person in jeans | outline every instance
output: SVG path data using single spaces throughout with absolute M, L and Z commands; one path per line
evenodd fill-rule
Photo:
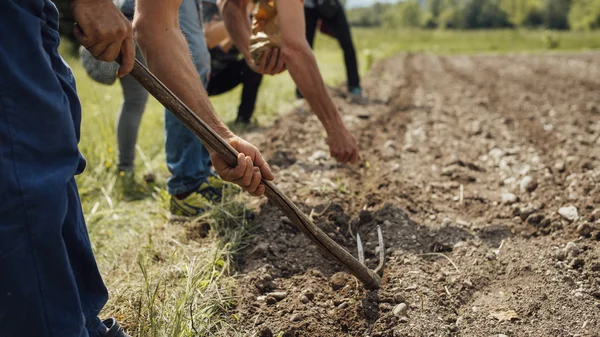
M 314 44 L 315 34 L 320 23 L 323 30 L 336 39 L 343 51 L 347 78 L 347 87 L 348 93 L 352 101 L 357 102 L 364 102 L 358 70 L 357 59 L 349 25 L 343 8 L 340 4 L 339 8 L 332 17 L 326 18 L 320 14 L 315 5 L 316 0 L 304 0 L 304 6 L 305 22 L 306 38 L 312 48 Z M 301 92 L 297 90 L 297 94 L 298 98 L 302 98 Z
M 100 320 L 97 316 L 106 304 L 108 293 L 100 274 L 88 235 L 75 177 L 84 171 L 86 162 L 78 148 L 82 110 L 73 73 L 59 54 L 58 10 L 51 0 L 1 0 L 0 5 L 0 65 L 3 70 L 0 83 L 0 233 L 0 337 L 128 337 L 114 319 Z M 219 120 L 210 104 L 191 59 L 189 51 L 178 24 L 177 13 L 181 2 L 177 0 L 137 0 L 135 21 L 136 38 L 152 72 L 204 121 L 240 153 L 236 167 L 230 167 L 217 153 L 211 152 L 211 158 L 216 171 L 226 180 L 237 184 L 256 197 L 265 191 L 260 179 L 273 180 L 273 175 L 257 148 L 235 135 Z M 77 24 L 76 33 L 81 43 L 97 59 L 110 63 L 122 54 L 122 64 L 117 76 L 122 77 L 132 70 L 135 52 L 132 24 L 110 0 L 71 0 L 71 8 Z
M 171 195 L 170 204 L 171 219 L 178 219 L 182 217 L 193 217 L 202 214 L 211 204 L 220 201 L 225 183 L 211 172 L 211 165 L 209 153 L 199 139 L 170 112 L 165 109 L 165 144 L 167 167 L 172 175 L 167 182 L 167 191 Z M 132 185 L 136 142 L 141 119 L 148 96 L 144 88 L 134 79 L 130 76 L 125 76 L 120 81 L 123 91 L 124 101 L 119 112 L 117 123 L 117 131 L 119 170 L 124 173 L 125 185 Z M 188 44 L 197 71 L 206 89 L 210 71 L 210 55 L 206 45 L 202 23 L 202 9 L 200 0 L 183 0 L 179 9 L 179 24 Z M 120 9 L 128 17 L 133 18 L 135 0 L 121 0 Z M 144 59 L 138 53 L 138 58 Z
M 256 103 L 258 92 L 262 79 L 262 75 L 253 71 L 243 59 L 239 59 L 239 52 L 235 47 L 228 35 L 215 1 L 214 3 L 210 2 L 203 2 L 204 26 L 205 34 L 211 57 L 211 72 L 207 90 L 208 96 L 218 95 L 231 90 L 240 84 L 243 85 L 240 104 L 238 108 L 238 114 L 235 122 L 242 125 L 249 125 Z M 252 6 L 249 6 L 247 10 L 251 11 Z

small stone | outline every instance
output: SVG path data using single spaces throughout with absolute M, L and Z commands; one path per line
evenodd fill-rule
M 600 290 L 595 290 L 597 291 L 593 291 L 591 294 L 591 296 L 599 300 L 600 300 Z
M 520 190 L 521 193 L 532 192 L 537 188 L 538 184 L 536 180 L 530 176 L 526 176 L 521 179 L 519 186 Z
M 466 246 L 467 244 L 467 242 L 463 241 L 459 241 L 457 242 L 453 245 L 453 249 L 455 249 Z
M 305 296 L 311 301 L 314 299 L 314 295 L 312 291 L 310 290 L 306 290 L 301 293 Z
M 408 318 L 406 317 L 401 317 L 400 319 L 399 317 L 399 322 L 402 323 L 408 323 Z
M 266 301 L 267 305 L 272 305 L 278 302 L 277 301 L 277 300 L 273 297 L 269 295 L 270 296 L 266 296 Z
M 493 261 L 497 259 L 496 255 L 493 253 L 491 252 L 486 254 L 486 258 L 490 261 Z
M 494 148 L 489 152 L 489 156 L 497 160 L 498 160 L 505 156 L 506 152 L 498 148 Z
M 288 293 L 286 292 L 273 292 L 268 295 L 271 296 L 277 300 L 280 301 L 287 297 Z
M 302 320 L 303 319 L 303 315 L 300 313 L 295 313 L 290 316 L 290 320 L 293 322 L 297 322 Z
M 497 337 L 509 337 L 507 335 L 503 334 L 498 334 Z
M 544 216 L 540 214 L 533 214 L 529 216 L 526 221 L 527 223 L 535 226 L 540 224 L 544 219 Z
M 320 160 L 326 160 L 327 158 L 327 152 L 322 150 L 317 150 L 319 151 L 315 151 L 309 158 L 309 161 L 314 162 L 316 162 Z
M 273 337 L 273 334 L 269 327 L 265 327 L 260 330 L 259 335 L 261 337 Z
M 575 280 L 571 277 L 567 275 L 566 274 L 563 278 L 563 281 L 570 286 L 573 287 L 576 285 Z
M 566 167 L 564 161 L 557 161 L 554 166 L 554 169 L 559 172 L 564 172 Z
M 396 316 L 405 316 L 408 309 L 408 307 L 406 303 L 401 303 L 397 305 L 396 305 L 393 310 L 393 314 Z
M 569 264 L 572 269 L 578 269 L 582 268 L 585 264 L 585 261 L 581 258 L 573 258 Z
M 383 224 L 385 225 L 383 226 L 391 226 L 392 224 L 392 222 L 388 220 L 385 220 Z
M 343 272 L 339 272 L 331 276 L 331 285 L 333 289 L 334 290 L 338 290 L 342 288 L 348 283 L 349 279 L 349 275 Z
M 581 297 L 584 295 L 580 292 L 575 292 L 574 296 L 577 297 Z
M 559 208 L 558 213 L 564 218 L 571 221 L 577 219 L 578 215 L 578 211 L 576 207 L 571 205 Z
M 449 227 L 452 223 L 452 220 L 449 218 L 447 217 L 443 219 L 440 226 L 441 228 L 445 228 Z
M 299 301 L 304 304 L 306 304 L 310 302 L 310 301 L 307 296 L 302 294 L 302 295 L 299 296 Z
M 577 233 L 581 236 L 588 236 L 593 230 L 589 223 L 585 222 L 581 222 L 577 227 Z
M 502 203 L 509 205 L 514 203 L 517 202 L 517 197 L 515 194 L 511 193 L 503 193 L 501 199 L 502 199 Z
M 581 252 L 577 245 L 573 242 L 568 242 L 565 248 L 565 252 L 567 253 L 567 256 L 575 257 L 579 255 Z
M 398 293 L 394 295 L 394 301 L 399 304 L 401 303 L 405 303 L 405 301 L 406 301 L 404 296 L 403 295 Z

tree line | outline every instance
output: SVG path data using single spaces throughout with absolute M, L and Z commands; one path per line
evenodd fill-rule
M 392 28 L 401 27 L 417 27 L 431 29 L 437 28 L 446 29 L 481 29 L 525 27 L 530 28 L 541 28 L 563 30 L 569 29 L 576 30 L 590 30 L 600 28 L 600 0 L 406 0 L 395 4 L 376 3 L 369 7 L 351 9 L 347 11 L 348 20 L 352 26 L 372 27 L 379 26 Z

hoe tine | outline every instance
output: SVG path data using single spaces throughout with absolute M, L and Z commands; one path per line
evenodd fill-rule
M 379 273 L 382 269 L 385 263 L 385 250 L 383 238 L 382 231 L 380 226 L 377 227 L 378 235 L 378 242 L 380 250 L 379 255 L 380 255 L 379 259 L 379 263 L 377 267 L 374 271 L 375 273 Z
M 360 263 L 364 265 L 365 264 L 364 251 L 361 239 L 359 234 L 357 232 L 357 240 L 358 258 Z

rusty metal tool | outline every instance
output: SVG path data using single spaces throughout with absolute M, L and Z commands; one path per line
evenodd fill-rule
M 367 289 L 378 289 L 382 283 L 379 275 L 384 263 L 384 255 L 383 238 L 379 227 L 378 232 L 380 250 L 380 261 L 377 270 L 370 270 L 364 263 L 364 253 L 359 236 L 357 240 L 361 251 L 360 256 L 362 262 L 358 260 L 330 238 L 319 228 L 281 191 L 271 182 L 265 180 L 261 182 L 266 186 L 265 194 L 290 220 L 300 230 L 326 255 L 344 266 L 359 280 L 364 284 Z M 141 63 L 136 59 L 133 69 L 130 74 L 151 94 L 163 105 L 167 108 L 185 125 L 208 147 L 215 150 L 227 163 L 233 166 L 237 164 L 237 159 L 238 152 L 205 123 Z

